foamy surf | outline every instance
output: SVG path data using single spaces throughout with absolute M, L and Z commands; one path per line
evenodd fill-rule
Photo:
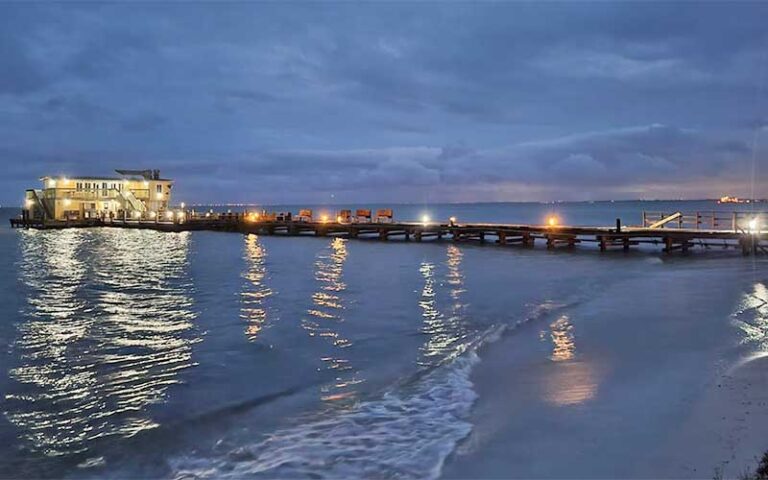
M 445 460 L 473 428 L 468 420 L 471 408 L 477 397 L 470 379 L 472 368 L 480 361 L 476 351 L 482 345 L 499 338 L 502 328 L 495 328 L 473 342 L 471 349 L 449 362 L 430 370 L 415 380 L 392 388 L 377 398 L 360 402 L 347 409 L 326 412 L 318 418 L 306 419 L 300 423 L 275 431 L 259 441 L 235 447 L 207 459 L 188 455 L 172 460 L 171 465 L 174 478 L 236 478 L 253 477 L 306 478 L 394 477 L 409 478 L 437 478 Z

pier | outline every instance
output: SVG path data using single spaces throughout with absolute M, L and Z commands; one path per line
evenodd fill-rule
M 374 218 L 369 211 L 359 210 L 354 217 L 349 210 L 342 211 L 331 220 L 327 215 L 315 220 L 310 210 L 301 210 L 298 215 L 255 212 L 222 213 L 182 211 L 150 219 L 101 218 L 66 221 L 42 220 L 22 217 L 11 219 L 12 228 L 56 229 L 96 227 L 110 227 L 175 232 L 208 230 L 279 236 L 309 236 L 320 237 L 339 236 L 344 238 L 407 242 L 442 241 L 495 244 L 501 246 L 515 245 L 530 248 L 540 245 L 549 249 L 573 249 L 582 244 L 593 244 L 595 251 L 603 252 L 616 249 L 627 251 L 641 245 L 655 246 L 667 253 L 678 252 L 686 253 L 694 249 L 704 250 L 725 249 L 737 250 L 746 255 L 768 253 L 768 231 L 760 230 L 761 226 L 768 226 L 768 214 L 751 212 L 642 212 L 642 226 L 623 226 L 619 220 L 612 226 L 562 226 L 552 220 L 542 225 L 489 223 L 464 223 L 452 218 L 446 222 L 394 222 L 392 210 L 379 210 Z

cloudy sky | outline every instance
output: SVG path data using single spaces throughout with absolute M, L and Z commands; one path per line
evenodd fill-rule
M 158 168 L 177 181 L 176 195 L 189 201 L 312 202 L 585 200 L 617 198 L 712 198 L 724 194 L 768 196 L 768 3 L 460 3 L 144 3 L 132 4 L 0 4 L 0 203 L 14 205 L 41 174 L 108 174 L 115 168 Z

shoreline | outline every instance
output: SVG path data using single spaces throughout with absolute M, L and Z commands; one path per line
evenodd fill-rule
M 731 320 L 730 302 L 723 302 L 725 296 L 736 302 L 746 289 L 720 286 L 711 281 L 703 289 L 684 273 L 662 271 L 631 282 L 639 297 L 618 307 L 612 300 L 610 287 L 599 296 L 519 331 L 486 349 L 471 377 L 479 397 L 472 411 L 473 430 L 446 461 L 441 478 L 652 478 L 713 478 L 718 468 L 726 479 L 753 472 L 768 444 L 763 434 L 768 427 L 768 355 L 749 357 L 748 349 L 740 344 L 740 331 Z M 686 286 L 678 295 L 652 284 L 666 281 Z M 696 308 L 682 308 L 679 299 L 696 293 Z M 641 300 L 648 294 L 653 300 Z

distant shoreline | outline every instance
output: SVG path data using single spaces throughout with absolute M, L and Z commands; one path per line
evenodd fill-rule
M 569 204 L 638 203 L 636 202 L 652 203 L 695 202 L 718 202 L 718 199 L 682 199 L 622 200 L 586 200 L 538 201 L 504 201 L 482 202 L 393 202 L 375 201 L 341 202 L 328 203 L 320 202 L 285 203 L 276 202 L 246 203 L 239 202 L 231 203 L 188 203 L 190 207 L 212 206 L 223 207 L 255 207 L 267 205 L 287 206 L 298 207 L 309 205 L 340 206 L 345 206 L 353 204 L 363 205 L 382 204 L 397 206 L 426 205 L 506 205 L 510 204 L 519 205 L 546 205 Z M 717 203 L 722 205 L 747 205 L 768 203 L 768 199 L 759 199 L 746 203 Z

